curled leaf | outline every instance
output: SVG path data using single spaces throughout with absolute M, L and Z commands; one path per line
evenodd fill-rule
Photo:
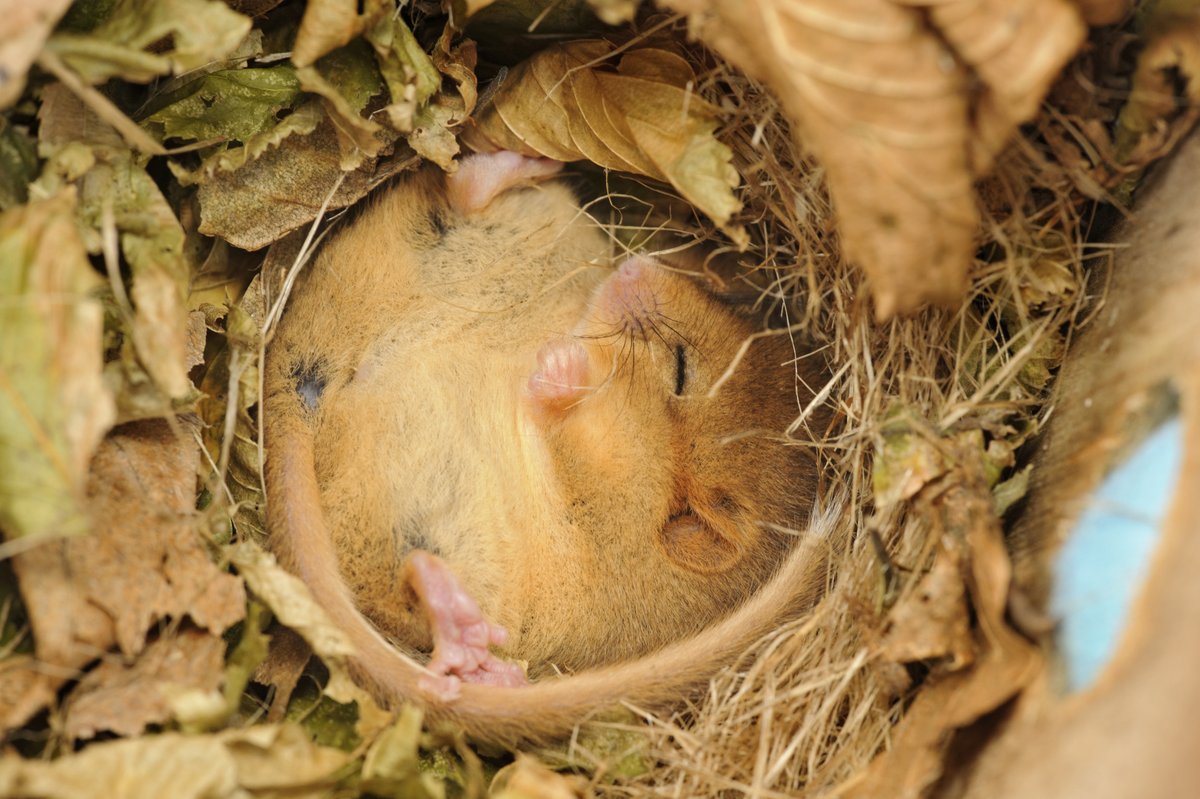
M 954 303 L 964 293 L 978 222 L 972 183 L 1019 124 L 1032 114 L 1052 79 L 1082 41 L 1085 28 L 1069 0 L 976 1 L 870 0 L 850 4 L 829 0 L 664 0 L 664 5 L 689 15 L 694 33 L 745 72 L 764 81 L 780 99 L 803 147 L 811 150 L 824 165 L 846 257 L 862 266 L 872 285 L 877 313 L 882 317 L 910 311 L 927 302 Z
M 479 116 L 466 138 L 477 149 L 510 149 L 563 161 L 588 159 L 605 168 L 634 173 L 671 183 L 687 200 L 738 239 L 745 234 L 728 225 L 741 206 L 732 191 L 739 181 L 729 148 L 715 137 L 720 112 L 693 92 L 695 76 L 687 62 L 669 51 L 647 48 L 617 54 L 613 45 L 603 40 L 582 40 L 546 48 L 511 72 L 488 107 Z
M 190 70 L 222 57 L 234 50 L 250 31 L 251 21 L 218 0 L 117 0 L 104 22 L 88 33 L 59 32 L 50 38 L 47 47 L 89 83 L 99 84 L 115 76 L 133 82 L 147 82 L 158 76 Z
M 1162 2 L 1150 6 L 1146 29 L 1146 46 L 1139 55 L 1129 99 L 1119 115 L 1116 134 L 1117 154 L 1122 163 L 1137 167 L 1143 166 L 1165 155 L 1200 120 L 1200 10 L 1190 3 Z
M 300 68 L 309 66 L 330 52 L 344 46 L 383 19 L 393 10 L 392 5 L 384 0 L 313 0 L 307 3 L 293 47 L 291 61 Z

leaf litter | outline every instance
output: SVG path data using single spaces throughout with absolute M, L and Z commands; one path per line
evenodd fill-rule
M 0 258 L 13 337 L 0 366 L 23 381 L 0 398 L 2 549 L 21 593 L 23 612 L 5 611 L 0 650 L 0 724 L 42 736 L 42 761 L 0 757 L 0 794 L 83 796 L 100 780 L 120 780 L 135 795 L 446 795 L 544 796 L 826 792 L 914 796 L 941 773 L 943 749 L 955 730 L 1013 696 L 1040 667 L 1036 651 L 1005 624 L 1009 567 L 996 515 L 1021 496 L 1027 476 L 1014 453 L 1039 429 L 1045 393 L 1083 306 L 1087 261 L 1105 256 L 1086 242 L 1089 202 L 1134 190 L 1138 173 L 1193 127 L 1193 60 L 1186 52 L 1186 5 L 1158 2 L 1136 25 L 1092 32 L 1092 48 L 1051 88 L 1090 24 L 1114 24 L 1128 11 L 1126 2 L 972 3 L 668 0 L 703 44 L 687 41 L 680 23 L 644 7 L 631 27 L 604 27 L 635 15 L 637 2 L 455 2 L 453 21 L 520 19 L 522 63 L 487 64 L 508 34 L 475 25 L 465 40 L 427 3 L 273 2 L 84 0 L 70 9 L 43 2 L 44 22 L 16 49 L 1 45 Z M 845 529 L 864 531 L 841 556 L 838 578 L 813 614 L 766 639 L 677 715 L 593 724 L 561 749 L 525 754 L 496 774 L 465 745 L 424 731 L 416 710 L 387 715 L 347 678 L 345 641 L 301 585 L 252 542 L 262 538 L 257 361 L 286 269 L 322 219 L 423 158 L 451 169 L 460 145 L 522 149 L 642 177 L 610 205 L 636 200 L 613 234 L 626 241 L 717 239 L 755 272 L 754 282 L 843 367 L 826 390 L 843 423 L 819 451 L 854 500 Z M 691 201 L 695 217 L 657 215 L 643 200 L 669 190 Z M 1106 36 L 1137 35 L 1136 61 L 1102 58 Z M 864 303 L 868 287 L 878 316 L 909 311 L 932 299 L 954 306 L 878 323 Z M 270 251 L 255 281 L 228 247 Z M 67 743 L 104 731 L 131 736 L 64 755 Z M 1125 106 L 1086 87 L 1135 86 Z M 43 287 L 72 302 L 39 305 Z M 553 28 L 556 43 L 538 40 L 540 19 Z

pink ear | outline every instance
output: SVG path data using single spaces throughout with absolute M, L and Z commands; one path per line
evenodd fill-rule
M 496 197 L 510 188 L 554 176 L 564 165 L 560 162 L 544 158 L 532 158 L 510 151 L 499 151 L 492 153 L 481 153 L 467 156 L 460 162 L 458 170 L 447 178 L 448 197 L 452 206 L 465 213 L 477 212 L 485 207 Z

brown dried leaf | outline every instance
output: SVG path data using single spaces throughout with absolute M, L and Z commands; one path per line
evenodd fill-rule
M 200 233 L 217 236 L 242 249 L 258 250 L 314 219 L 326 198 L 333 192 L 329 211 L 353 204 L 376 185 L 391 176 L 416 164 L 416 158 L 400 156 L 378 161 L 369 159 L 355 171 L 345 173 L 341 170 L 336 135 L 329 121 L 324 121 L 311 136 L 287 139 L 277 148 L 269 150 L 256 160 L 233 172 L 220 172 L 203 182 L 198 193 L 201 210 Z
M 1040 99 L 1040 94 L 1082 39 L 1083 27 L 1066 0 L 1029 0 L 1018 5 L 961 0 L 939 3 L 885 0 L 664 0 L 664 6 L 689 14 L 694 33 L 737 66 L 766 83 L 779 96 L 803 146 L 812 150 L 825 166 L 846 256 L 863 267 L 871 283 L 880 317 L 913 310 L 926 302 L 954 303 L 964 291 L 978 222 L 973 193 L 974 166 L 981 168 L 1017 122 L 1024 120 Z M 978 95 L 985 105 L 972 108 L 974 92 L 968 65 L 986 90 Z M 971 129 L 977 114 L 987 131 Z M 1010 85 L 1007 70 L 1014 70 L 1020 79 Z
M 88 486 L 89 508 L 95 531 L 89 536 L 49 542 L 12 558 L 33 631 L 38 660 L 57 668 L 56 675 L 67 676 L 116 644 L 127 658 L 144 651 L 147 630 L 159 620 L 187 618 L 217 636 L 244 615 L 245 597 L 242 581 L 215 567 L 200 539 L 198 517 L 194 509 L 199 450 L 186 427 L 177 435 L 165 421 L 132 423 L 113 432 L 103 443 L 93 461 Z
M 269 631 L 270 640 L 268 657 L 256 668 L 253 677 L 254 682 L 275 687 L 267 717 L 269 722 L 278 722 L 283 720 L 290 699 L 312 655 L 312 650 L 301 636 L 289 628 L 281 625 L 274 625 Z
M 974 661 L 975 645 L 971 634 L 966 597 L 962 545 L 957 540 L 942 538 L 931 569 L 910 592 L 902 597 L 889 613 L 887 630 L 883 639 L 881 652 L 884 657 L 899 663 L 948 658 L 946 670 L 955 671 Z
M 600 40 L 580 40 L 546 48 L 513 70 L 493 99 L 493 104 L 476 117 L 475 124 L 464 136 L 476 149 L 510 149 L 563 161 L 586 159 L 606 168 L 636 173 L 671 183 L 683 197 L 741 241 L 745 233 L 728 225 L 741 206 L 731 190 L 738 184 L 738 174 L 731 164 L 731 150 L 715 138 L 720 111 L 692 93 L 693 71 L 683 59 L 669 52 L 648 47 L 618 55 L 611 43 Z
M 60 799 L 91 799 L 100 786 L 127 799 L 206 799 L 260 795 L 285 795 L 291 797 L 327 796 L 336 771 L 348 761 L 347 753 L 312 743 L 302 729 L 294 725 L 273 726 L 259 725 L 205 736 L 190 736 L 174 733 L 94 744 L 81 752 L 51 762 L 24 760 L 18 757 L 0 758 L 0 795 Z
M 381 0 L 311 0 L 306 6 L 292 51 L 291 60 L 297 67 L 307 67 L 323 56 L 340 47 L 344 46 L 386 17 L 394 8 L 391 3 Z
M 1160 3 L 1147 23 L 1145 36 L 1146 44 L 1138 59 L 1129 99 L 1119 116 L 1116 134 L 1117 154 L 1122 164 L 1141 167 L 1165 155 L 1200 120 L 1200 11 L 1192 3 Z
M 579 776 L 571 776 L 552 771 L 533 757 L 520 753 L 515 761 L 497 772 L 490 786 L 489 795 L 493 799 L 575 799 L 589 795 L 586 780 Z
M 5 13 L 0 14 L 0 110 L 9 107 L 19 98 L 25 86 L 26 74 L 39 53 L 55 25 L 71 4 L 72 0 L 26 0 L 5 5 Z
M 62 676 L 52 673 L 30 655 L 10 656 L 0 661 L 0 731 L 7 731 L 21 726 L 55 699 L 56 690 L 64 681 Z
M 184 690 L 215 691 L 221 683 L 226 642 L 221 637 L 201 630 L 187 628 L 165 635 L 150 643 L 133 662 L 125 663 L 118 657 L 110 656 L 88 673 L 66 699 L 64 732 L 70 739 L 93 738 L 103 730 L 126 736 L 139 735 L 147 725 L 165 723 L 172 718 L 171 698 Z
M 969 571 L 967 585 L 976 620 L 974 635 L 978 656 L 972 667 L 933 677 L 930 683 L 919 693 L 895 731 L 891 749 L 875 758 L 858 781 L 843 794 L 850 799 L 902 799 L 919 796 L 942 772 L 944 751 L 954 730 L 969 724 L 1001 705 L 1030 684 L 1044 666 L 1039 651 L 1007 625 L 1005 614 L 1011 579 L 1011 565 L 984 472 L 977 434 L 965 434 L 956 440 L 944 442 L 944 451 L 954 470 L 938 490 L 922 493 L 919 509 L 932 521 L 937 537 L 953 539 L 960 546 Z

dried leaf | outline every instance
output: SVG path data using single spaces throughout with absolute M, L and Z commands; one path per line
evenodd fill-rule
M 730 149 L 715 138 L 720 112 L 694 94 L 691 84 L 695 78 L 688 64 L 672 53 L 651 49 L 633 50 L 622 55 L 613 70 L 614 45 L 600 40 L 581 40 L 547 48 L 512 71 L 470 132 L 470 142 L 478 149 L 511 149 L 564 161 L 587 159 L 609 169 L 633 172 L 670 183 L 690 202 L 739 240 L 746 234 L 728 225 L 741 206 L 731 190 L 739 183 Z
M 233 172 L 217 172 L 201 184 L 198 194 L 201 212 L 200 232 L 206 235 L 219 236 L 235 246 L 247 250 L 258 250 L 314 219 L 326 198 L 333 192 L 328 210 L 335 210 L 354 203 L 380 182 L 415 163 L 416 158 L 398 158 L 376 162 L 369 159 L 357 170 L 344 174 L 341 168 L 336 135 L 330 122 L 325 121 L 309 136 L 287 138 L 279 147 L 269 149 L 258 158 Z
M 664 5 L 689 15 L 694 33 L 744 71 L 764 81 L 777 94 L 794 125 L 799 141 L 823 163 L 837 214 L 845 256 L 862 265 L 870 280 L 879 317 L 910 311 L 927 302 L 953 303 L 964 291 L 978 223 L 971 183 L 1018 122 L 1026 119 L 1057 72 L 1082 41 L 1084 29 L 1068 0 L 1027 0 L 1018 4 L 959 0 L 947 2 L 864 0 L 849 4 L 833 0 L 664 0 Z M 976 118 L 985 128 L 972 129 Z
M 380 70 L 392 100 L 385 109 L 395 130 L 406 133 L 412 130 L 415 115 L 434 95 L 441 87 L 443 77 L 400 17 L 390 17 L 381 21 L 367 33 L 366 38 L 374 47 Z
M 535 759 L 524 754 L 518 754 L 517 759 L 497 772 L 489 789 L 489 796 L 495 799 L 576 799 L 587 795 L 587 782 L 580 777 L 565 775 L 552 771 Z
M 9 757 L 0 759 L 0 795 L 60 799 L 89 799 L 96 796 L 97 785 L 119 791 L 123 799 L 212 799 L 216 797 L 242 798 L 251 795 L 324 796 L 333 785 L 333 774 L 348 761 L 345 752 L 313 744 L 296 725 L 271 726 L 260 725 L 241 730 L 231 730 L 209 736 L 190 736 L 174 733 L 93 744 L 83 751 L 49 762 Z
M 439 780 L 421 768 L 420 751 L 423 714 L 417 707 L 404 705 L 395 721 L 377 737 L 367 751 L 362 768 L 363 789 L 374 794 L 409 797 L 416 799 L 442 799 L 445 795 L 445 788 Z
M 1200 120 L 1200 10 L 1191 2 L 1167 1 L 1151 5 L 1145 28 L 1145 46 L 1139 56 L 1128 101 L 1120 112 L 1116 133 L 1117 154 L 1122 164 L 1141 167 L 1165 155 Z
M 971 723 L 1015 696 L 1044 668 L 1039 651 L 1007 625 L 1005 617 L 1011 579 L 1011 567 L 1003 536 L 984 475 L 977 433 L 943 442 L 945 456 L 954 469 L 938 491 L 923 494 L 919 509 L 933 523 L 938 540 L 952 538 L 969 570 L 967 584 L 976 622 L 974 634 L 978 656 L 972 667 L 934 677 L 916 698 L 895 730 L 890 750 L 877 756 L 858 780 L 843 794 L 850 799 L 888 799 L 918 797 L 940 776 L 943 766 L 943 753 L 953 731 Z
M 277 722 L 283 719 L 293 693 L 312 655 L 312 650 L 299 634 L 281 625 L 274 625 L 270 631 L 270 643 L 267 657 L 254 672 L 253 679 L 257 683 L 275 687 L 267 717 L 269 722 Z
M 301 68 L 311 65 L 323 56 L 350 43 L 354 39 L 377 24 L 394 10 L 392 4 L 383 0 L 313 0 L 307 4 L 291 54 L 292 63 Z
M 172 718 L 171 699 L 176 693 L 188 689 L 213 692 L 220 683 L 226 642 L 221 637 L 204 631 L 187 628 L 153 641 L 129 664 L 116 657 L 109 657 L 85 676 L 67 698 L 64 707 L 65 720 L 63 731 L 71 740 L 94 738 L 101 730 L 127 736 L 140 734 L 148 725 L 165 723 Z
M 89 265 L 75 223 L 75 193 L 70 190 L 0 214 L 0 338 L 0 529 L 7 538 L 31 535 L 67 535 L 88 529 L 84 490 L 88 463 L 114 416 L 114 401 L 101 382 L 102 309 L 92 295 L 100 281 Z
M 906 408 L 898 407 L 887 411 L 881 433 L 882 439 L 877 448 L 872 471 L 873 488 L 876 506 L 882 509 L 913 497 L 929 483 L 945 474 L 949 467 L 936 439 L 925 423 Z
M 889 612 L 881 652 L 883 656 L 898 663 L 908 663 L 925 660 L 947 660 L 943 670 L 955 671 L 969 665 L 975 659 L 975 644 L 971 634 L 966 597 L 964 555 L 960 541 L 944 538 L 939 540 L 938 550 L 932 567 L 912 590 L 905 594 Z
M 134 279 L 130 294 L 135 312 L 128 331 L 140 363 L 167 397 L 184 398 L 193 390 L 187 375 L 187 329 L 185 300 L 191 269 L 184 255 L 184 231 L 153 179 L 117 135 L 60 84 L 46 87 L 41 113 L 40 142 L 48 153 L 85 144 L 91 147 L 93 161 L 82 176 L 61 175 L 64 180 L 77 179 L 80 187 L 79 218 L 92 233 L 88 249 L 99 251 L 105 226 L 113 226 Z M 54 170 L 49 168 L 41 180 L 48 180 Z
M 0 18 L 0 110 L 15 104 L 24 89 L 28 70 L 38 55 L 55 25 L 71 4 L 72 0 L 25 0 L 21 2 L 7 4 Z
M 301 635 L 312 647 L 315 653 L 336 665 L 355 652 L 345 633 L 331 621 L 302 581 L 279 566 L 273 555 L 248 542 L 241 542 L 229 550 L 230 558 L 254 594 L 273 610 L 278 620 Z
M 87 490 L 93 533 L 88 536 L 52 541 L 12 558 L 33 631 L 39 661 L 61 667 L 54 673 L 65 676 L 116 644 L 127 658 L 143 652 L 147 632 L 158 620 L 188 618 L 217 637 L 243 616 L 245 597 L 241 581 L 215 567 L 199 536 L 198 518 L 194 508 L 199 449 L 186 430 L 173 431 L 165 421 L 128 424 L 106 438 L 93 460 Z
M 104 22 L 88 33 L 58 32 L 49 39 L 47 47 L 89 83 L 99 84 L 115 76 L 133 82 L 147 82 L 160 75 L 184 72 L 221 58 L 234 50 L 250 31 L 251 21 L 218 0 L 117 0 Z

